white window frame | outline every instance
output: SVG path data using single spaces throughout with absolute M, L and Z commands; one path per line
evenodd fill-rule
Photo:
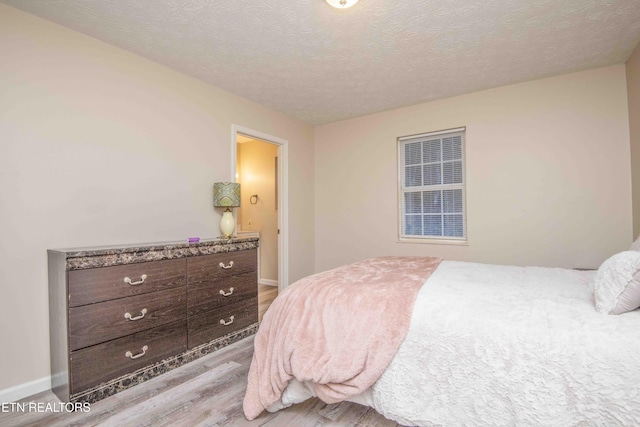
M 398 240 L 401 242 L 418 243 L 441 244 L 453 244 L 464 245 L 468 244 L 466 200 L 466 126 L 414 135 L 410 135 L 397 138 L 398 170 Z M 410 142 L 415 142 L 421 139 L 426 140 L 433 137 L 445 137 L 449 134 L 458 134 L 462 134 L 461 154 L 462 166 L 462 183 L 458 184 L 447 184 L 429 185 L 405 187 L 405 174 L 404 145 Z M 463 231 L 462 236 L 446 236 L 412 235 L 405 234 L 405 192 L 441 190 L 448 190 L 451 189 L 462 189 L 462 203 Z M 440 162 L 443 163 L 442 157 Z

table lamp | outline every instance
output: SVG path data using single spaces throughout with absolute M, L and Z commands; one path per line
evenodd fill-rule
M 235 222 L 231 208 L 234 207 L 240 207 L 240 183 L 224 182 L 219 182 L 214 184 L 214 188 L 213 192 L 214 198 L 214 207 L 224 207 L 226 208 L 221 219 L 220 228 L 223 238 L 230 239 L 233 235 L 235 227 Z

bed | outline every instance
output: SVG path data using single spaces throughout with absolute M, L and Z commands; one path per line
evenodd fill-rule
M 257 334 L 244 408 L 247 418 L 255 418 L 262 410 L 275 411 L 317 395 L 329 403 L 347 400 L 371 406 L 386 417 L 404 425 L 414 426 L 511 426 L 640 426 L 640 309 L 640 252 L 627 251 L 613 256 L 595 272 L 552 268 L 506 266 L 428 259 L 435 266 L 415 290 L 410 303 L 402 302 L 407 323 L 406 330 L 402 330 L 402 322 L 394 318 L 400 329 L 388 328 L 384 333 L 400 336 L 386 361 L 378 361 L 372 356 L 387 352 L 378 336 L 366 356 L 361 357 L 357 346 L 346 352 L 343 347 L 335 354 L 327 354 L 324 347 L 313 348 L 312 359 L 299 362 L 296 352 L 306 337 L 294 338 L 296 328 L 304 335 L 309 322 L 331 323 L 330 319 L 341 319 L 333 331 L 321 331 L 327 343 L 351 333 L 349 340 L 358 341 L 352 337 L 375 335 L 376 322 L 366 329 L 360 323 L 353 332 L 344 316 L 360 316 L 357 303 L 337 304 L 335 300 L 317 309 L 316 298 L 306 294 L 297 303 L 288 293 L 296 294 L 297 283 L 283 291 L 285 303 L 278 307 L 279 296 L 266 314 Z M 313 370 L 340 357 L 350 358 L 352 352 L 367 381 L 352 381 L 361 374 L 346 370 L 344 380 Z M 305 278 L 304 283 L 316 283 L 315 295 L 328 277 L 344 277 L 347 289 L 350 275 L 341 270 L 348 266 Z M 410 269 L 402 261 L 416 262 L 416 257 L 384 257 L 386 268 L 400 261 L 401 270 Z M 386 325 L 387 305 L 375 316 Z M 399 299 L 398 294 L 392 292 L 375 299 Z M 342 382 L 327 392 L 323 388 L 328 383 Z M 367 371 L 370 365 L 376 365 L 373 373 Z M 277 341 L 290 350 L 283 352 Z M 373 261 L 367 260 L 364 265 L 369 268 Z

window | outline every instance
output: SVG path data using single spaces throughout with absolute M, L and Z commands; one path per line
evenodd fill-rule
M 464 151 L 465 127 L 413 136 L 398 138 L 399 162 L 399 196 L 400 226 L 399 235 L 401 239 L 436 239 L 458 241 L 466 241 Z

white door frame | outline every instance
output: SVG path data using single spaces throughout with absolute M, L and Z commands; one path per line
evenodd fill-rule
M 236 143 L 238 134 L 241 134 L 278 145 L 278 181 L 277 185 L 278 189 L 278 226 L 279 230 L 278 239 L 278 289 L 281 291 L 288 286 L 289 282 L 288 274 L 289 270 L 288 265 L 288 241 L 289 232 L 288 227 L 288 141 L 268 134 L 238 125 L 232 123 L 231 148 L 231 177 L 230 182 L 236 182 L 236 173 L 237 151 Z

